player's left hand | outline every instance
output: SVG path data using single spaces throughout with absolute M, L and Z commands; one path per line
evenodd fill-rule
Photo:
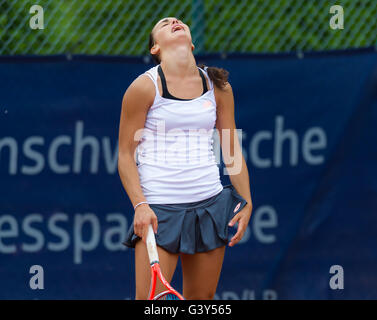
M 232 218 L 228 225 L 228 226 L 232 227 L 234 224 L 238 222 L 238 226 L 236 234 L 232 237 L 229 243 L 230 248 L 236 244 L 242 239 L 245 232 L 251 216 L 252 206 L 250 205 L 246 205 L 243 209 Z

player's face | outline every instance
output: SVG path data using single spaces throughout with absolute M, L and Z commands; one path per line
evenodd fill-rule
M 168 45 L 173 42 L 179 41 L 185 43 L 192 44 L 192 40 L 190 30 L 188 26 L 180 20 L 174 17 L 169 17 L 161 19 L 153 28 L 153 33 L 155 44 L 162 48 Z

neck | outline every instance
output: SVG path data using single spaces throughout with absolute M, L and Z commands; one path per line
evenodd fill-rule
M 185 45 L 181 44 L 173 48 L 165 50 L 161 58 L 161 66 L 163 69 L 164 73 L 169 75 L 169 77 L 175 77 L 181 79 L 197 75 L 197 68 L 195 59 L 190 48 Z

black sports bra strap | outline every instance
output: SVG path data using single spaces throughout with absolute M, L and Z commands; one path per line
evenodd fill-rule
M 199 72 L 202 79 L 203 85 L 204 90 L 203 88 L 203 94 L 208 91 L 206 79 L 201 69 L 199 69 Z
M 162 96 L 165 97 L 166 97 L 166 93 L 168 93 L 167 89 L 166 80 L 164 74 L 160 65 L 158 67 L 158 72 L 160 76 L 162 84 L 163 93 Z
M 183 99 L 172 96 L 169 92 L 167 88 L 166 79 L 162 70 L 161 65 L 159 65 L 158 68 L 158 72 L 160 76 L 162 85 L 163 92 L 162 97 L 172 99 L 179 100 L 183 100 L 187 101 L 190 100 L 194 100 L 192 99 Z M 206 79 L 201 69 L 198 68 L 200 76 L 201 76 L 203 84 L 203 91 L 202 95 L 208 91 L 206 80 Z

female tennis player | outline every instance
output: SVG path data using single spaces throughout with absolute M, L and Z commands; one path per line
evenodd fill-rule
M 183 283 L 183 296 L 187 299 L 213 299 L 215 294 L 221 271 L 226 245 L 233 246 L 242 239 L 250 219 L 252 208 L 248 171 L 237 137 L 234 115 L 234 98 L 227 71 L 216 67 L 197 66 L 193 53 L 194 48 L 189 27 L 179 19 L 169 17 L 160 20 L 151 30 L 149 48 L 156 65 L 137 77 L 127 89 L 124 95 L 120 119 L 118 171 L 123 185 L 134 207 L 134 219 L 124 244 L 135 249 L 136 299 L 147 299 L 150 282 L 149 260 L 145 243 L 149 225 L 152 224 L 155 234 L 161 269 L 167 281 L 171 282 L 179 256 L 181 260 Z M 212 146 L 214 126 L 219 135 L 223 159 L 232 184 L 222 185 Z M 237 224 L 237 231 L 233 237 L 228 234 L 228 227 Z M 242 164 L 236 173 L 230 174 L 237 162 Z M 159 282 L 155 293 L 165 290 Z

